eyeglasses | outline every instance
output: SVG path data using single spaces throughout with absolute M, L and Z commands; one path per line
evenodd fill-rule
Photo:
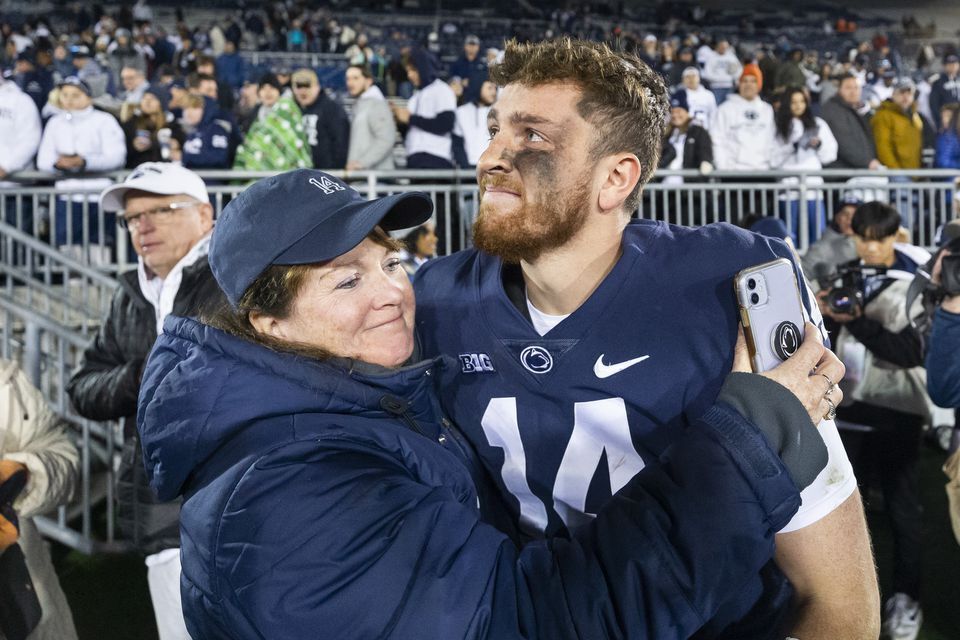
M 170 221 L 174 212 L 178 210 L 185 209 L 196 206 L 201 203 L 195 202 L 177 202 L 140 212 L 130 212 L 125 210 L 117 212 L 117 223 L 121 228 L 131 230 L 138 230 L 144 218 L 148 218 L 153 224 L 164 224 Z
M 311 83 L 295 83 L 294 86 L 295 89 L 308 89 L 313 87 L 314 85 Z

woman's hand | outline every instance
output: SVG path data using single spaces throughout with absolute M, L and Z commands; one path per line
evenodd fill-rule
M 832 351 L 824 347 L 819 331 L 812 323 L 807 322 L 804 329 L 805 338 L 795 354 L 772 370 L 758 374 L 781 384 L 794 394 L 803 405 L 814 424 L 818 424 L 822 419 L 833 418 L 831 414 L 844 398 L 842 392 L 837 384 L 845 375 L 845 367 Z M 742 328 L 739 328 L 732 370 L 736 372 L 752 372 L 750 358 Z
M 0 513 L 0 554 L 15 543 L 17 542 L 19 535 L 18 531 L 11 521 L 4 517 Z M 27 471 L 26 467 L 21 463 L 10 460 L 0 459 L 0 485 L 13 475 L 20 471 Z

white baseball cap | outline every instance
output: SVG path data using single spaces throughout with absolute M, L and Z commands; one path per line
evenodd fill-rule
M 102 192 L 100 199 L 100 206 L 103 211 L 110 212 L 121 211 L 124 207 L 124 197 L 128 191 L 134 190 L 159 195 L 173 195 L 184 194 L 204 203 L 209 203 L 209 196 L 203 179 L 192 171 L 177 164 L 157 162 L 146 162 L 136 167 L 126 178 L 123 183 L 113 185 Z

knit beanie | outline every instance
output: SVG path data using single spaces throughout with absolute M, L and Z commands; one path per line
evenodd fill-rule
M 745 76 L 752 75 L 757 79 L 758 84 L 758 88 L 762 89 L 763 85 L 763 75 L 758 65 L 754 63 L 751 63 L 744 65 L 740 80 Z

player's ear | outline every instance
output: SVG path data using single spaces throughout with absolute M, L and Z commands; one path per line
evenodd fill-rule
M 640 180 L 641 164 L 637 156 L 631 153 L 622 153 L 609 156 L 601 162 L 602 170 L 605 175 L 605 179 L 600 189 L 598 200 L 598 206 L 602 212 L 620 210 Z

